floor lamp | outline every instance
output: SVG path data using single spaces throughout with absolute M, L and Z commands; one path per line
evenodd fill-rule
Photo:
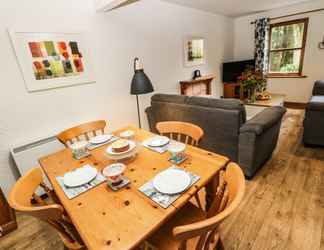
M 145 73 L 142 67 L 139 67 L 139 59 L 135 57 L 134 62 L 134 74 L 131 85 L 131 95 L 136 95 L 137 106 L 138 118 L 139 128 L 141 128 L 141 123 L 140 112 L 138 95 L 140 95 L 150 93 L 154 91 L 151 81 Z

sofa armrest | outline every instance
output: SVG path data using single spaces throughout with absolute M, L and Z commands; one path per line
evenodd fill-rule
M 324 112 L 324 94 L 323 96 L 319 95 L 315 96 L 312 96 L 310 100 L 307 104 L 306 108 L 306 112 L 309 111 L 315 111 Z
M 270 107 L 264 110 L 248 121 L 240 128 L 240 133 L 255 133 L 256 135 L 260 135 L 265 131 L 270 128 L 274 125 L 279 121 L 281 121 L 282 117 L 285 113 L 286 112 L 286 108 L 279 106 L 275 106 L 277 107 Z
M 268 108 L 264 110 L 253 118 L 247 122 L 240 128 L 239 143 L 239 164 L 242 168 L 246 177 L 251 179 L 257 171 L 257 170 L 261 168 L 266 161 L 268 160 L 276 146 L 280 130 L 282 118 L 286 111 L 284 107 L 277 106 L 279 107 L 274 107 Z
M 320 80 L 316 81 L 313 88 L 312 95 L 324 95 L 324 80 Z

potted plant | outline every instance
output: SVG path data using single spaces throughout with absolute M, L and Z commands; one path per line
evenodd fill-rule
M 253 69 L 248 68 L 250 69 L 246 69 L 238 79 L 239 83 L 241 84 L 243 88 L 248 94 L 248 101 L 252 103 L 256 101 L 256 94 L 259 93 L 263 93 L 266 89 L 266 87 L 267 81 L 262 73 L 263 72 L 253 70 Z

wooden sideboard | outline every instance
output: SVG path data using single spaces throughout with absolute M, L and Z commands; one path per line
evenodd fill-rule
M 0 238 L 5 235 L 14 230 L 17 229 L 17 225 L 15 213 L 13 209 L 11 209 L 0 187 Z
M 232 82 L 227 82 L 223 84 L 224 88 L 224 98 L 238 98 L 242 100 L 244 99 L 244 93 L 242 89 L 242 87 L 240 83 Z
M 181 95 L 192 95 L 196 96 L 203 95 L 211 95 L 212 93 L 212 88 L 211 83 L 215 77 L 214 75 L 208 75 L 192 80 L 180 81 L 180 87 Z

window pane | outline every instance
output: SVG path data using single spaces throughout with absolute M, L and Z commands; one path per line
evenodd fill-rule
M 281 26 L 273 27 L 271 31 L 271 50 L 279 49 L 300 48 L 302 47 L 303 39 L 304 27 L 304 23 L 298 23 L 294 24 L 286 25 Z
M 272 73 L 299 73 L 301 50 L 288 50 L 290 51 L 271 52 L 270 55 L 270 68 L 269 72 Z

